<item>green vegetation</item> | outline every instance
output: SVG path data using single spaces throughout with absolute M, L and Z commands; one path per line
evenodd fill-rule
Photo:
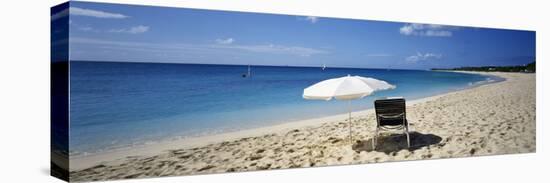
M 431 70 L 446 70 L 465 71 L 477 71 L 498 72 L 527 72 L 531 73 L 536 72 L 536 67 L 535 62 L 533 62 L 526 65 L 516 66 L 490 66 L 474 67 L 470 67 L 448 68 L 434 68 Z

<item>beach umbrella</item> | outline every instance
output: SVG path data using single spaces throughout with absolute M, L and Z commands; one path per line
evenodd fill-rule
M 360 99 L 371 94 L 376 91 L 383 90 L 393 89 L 396 87 L 384 81 L 366 77 L 356 76 L 352 76 L 348 75 L 348 76 L 321 81 L 315 84 L 304 89 L 303 96 L 304 99 L 315 100 L 330 100 L 334 98 L 338 100 L 347 100 L 349 108 L 349 118 L 350 142 L 352 142 L 351 104 L 351 100 Z

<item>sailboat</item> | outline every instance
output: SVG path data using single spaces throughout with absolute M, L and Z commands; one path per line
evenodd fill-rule
M 327 69 L 326 68 L 326 65 L 324 63 L 322 69 L 323 70 Z
M 250 65 L 248 65 L 248 69 L 247 73 L 242 74 L 243 79 L 244 78 L 249 77 L 251 77 L 251 69 Z

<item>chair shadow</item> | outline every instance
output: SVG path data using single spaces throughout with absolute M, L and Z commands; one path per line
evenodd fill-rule
M 442 137 L 432 134 L 424 134 L 417 132 L 409 132 L 410 142 L 410 148 L 407 148 L 407 140 L 405 134 L 393 134 L 385 136 L 379 136 L 377 139 L 376 147 L 375 151 L 382 152 L 388 154 L 392 152 L 396 152 L 405 149 L 412 151 L 419 149 L 423 147 L 432 145 L 437 144 L 442 141 Z M 358 140 L 353 144 L 352 149 L 358 152 L 365 151 L 373 151 L 372 144 L 372 139 L 368 139 L 366 140 Z

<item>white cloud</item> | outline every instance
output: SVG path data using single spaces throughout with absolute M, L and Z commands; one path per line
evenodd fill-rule
M 272 53 L 287 54 L 292 54 L 302 56 L 309 56 L 318 54 L 322 54 L 329 53 L 325 51 L 312 48 L 303 47 L 297 46 L 287 46 L 268 44 L 270 45 L 257 45 L 248 47 L 248 49 L 255 51 L 262 52 Z
M 102 31 L 93 27 L 89 25 L 83 25 L 76 23 L 72 23 L 74 22 L 70 20 L 69 22 L 69 26 L 71 26 L 71 30 L 77 30 L 85 32 L 92 32 L 97 33 L 102 32 Z
M 419 52 L 417 52 L 416 55 L 413 55 L 408 57 L 407 56 L 405 60 L 410 63 L 417 63 L 421 61 L 424 61 L 437 60 L 442 58 L 442 54 L 429 53 L 425 53 L 423 54 Z
M 51 16 L 51 21 L 57 20 L 58 19 L 69 15 L 80 16 L 85 16 L 99 18 L 121 19 L 122 19 L 130 17 L 129 16 L 117 13 L 108 12 L 96 10 L 80 8 L 76 7 L 70 7 L 52 15 Z
M 128 32 L 134 34 L 147 32 L 149 29 L 149 27 L 147 26 L 140 25 L 138 26 L 137 26 L 130 28 Z
M 68 8 L 51 15 L 51 21 L 53 21 L 58 19 L 69 15 L 69 10 Z
M 228 38 L 226 39 L 216 39 L 216 43 L 221 44 L 232 44 L 235 40 L 232 38 Z
M 296 46 L 288 46 L 269 44 L 266 44 L 262 45 L 235 45 L 219 46 L 221 45 L 213 46 L 219 48 L 236 49 L 253 52 L 263 53 L 276 54 L 286 54 L 307 57 L 318 54 L 323 54 L 328 53 L 327 51 L 311 48 Z
M 149 26 L 139 25 L 140 26 L 129 27 L 131 28 L 117 29 L 113 29 L 108 32 L 118 33 L 122 33 L 137 34 L 147 32 L 150 28 Z
M 454 34 L 453 33 L 452 31 L 458 29 L 458 27 L 448 26 L 429 24 L 406 24 L 399 29 L 400 34 L 410 36 L 419 36 L 438 37 L 450 37 Z
M 103 18 L 122 19 L 130 17 L 122 14 L 102 11 L 89 9 L 87 9 L 75 7 L 70 7 L 69 11 L 71 15 L 82 16 L 86 16 L 98 18 Z
M 318 17 L 312 16 L 308 16 L 304 19 L 307 21 L 308 21 L 312 23 L 316 23 L 319 19 Z
M 200 44 L 187 44 L 183 43 L 175 44 L 164 44 L 139 42 L 110 41 L 106 40 L 75 37 L 70 39 L 71 44 L 80 44 L 100 46 L 109 46 L 120 49 L 145 50 L 156 50 L 165 52 L 169 51 L 191 53 L 217 53 L 230 54 L 250 52 L 256 53 L 275 54 L 281 54 L 298 56 L 302 56 L 306 57 L 319 54 L 325 54 L 330 52 L 313 48 L 294 46 L 288 46 L 268 44 L 256 45 L 246 45 L 224 44 L 214 44 L 210 45 Z M 234 51 L 236 50 L 239 50 L 243 52 Z
M 78 27 L 79 30 L 87 32 L 95 31 L 95 29 L 91 27 L 87 26 L 82 26 L 84 27 Z

